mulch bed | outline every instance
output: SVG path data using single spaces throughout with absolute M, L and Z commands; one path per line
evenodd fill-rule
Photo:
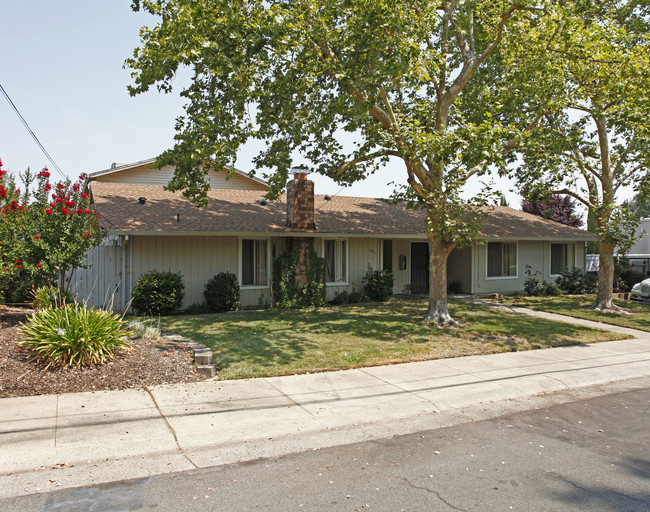
M 113 360 L 104 364 L 78 369 L 74 367 L 44 369 L 44 365 L 31 361 L 29 357 L 30 349 L 17 347 L 16 341 L 20 340 L 20 322 L 25 322 L 30 310 L 5 306 L 0 306 L 0 398 L 77 392 L 139 388 L 156 385 L 198 381 L 202 379 L 193 364 L 193 351 L 184 344 L 163 339 L 152 341 L 136 338 L 130 340 L 131 348 L 118 353 Z

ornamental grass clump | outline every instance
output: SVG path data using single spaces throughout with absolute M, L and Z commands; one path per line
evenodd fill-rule
M 31 358 L 45 364 L 47 368 L 54 366 L 62 367 L 69 366 L 81 367 L 104 363 L 112 359 L 118 350 L 128 348 L 130 345 L 127 339 L 128 333 L 124 321 L 118 316 L 107 311 L 87 308 L 78 304 L 68 304 L 61 308 L 36 311 L 21 328 L 22 340 L 17 344 L 31 349 Z

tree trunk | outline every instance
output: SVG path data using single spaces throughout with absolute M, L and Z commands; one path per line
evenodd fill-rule
M 429 255 L 429 303 L 428 310 L 424 318 L 424 322 L 434 322 L 440 325 L 449 324 L 453 325 L 457 323 L 450 315 L 448 311 L 447 300 L 447 263 L 448 257 L 454 247 L 454 244 L 442 242 L 433 237 L 433 233 L 428 233 Z
M 614 266 L 614 251 L 616 244 L 609 242 L 605 242 L 601 240 L 599 243 L 599 248 L 600 252 L 598 277 L 599 277 L 597 296 L 593 308 L 600 311 L 617 309 L 612 302 L 613 294 Z

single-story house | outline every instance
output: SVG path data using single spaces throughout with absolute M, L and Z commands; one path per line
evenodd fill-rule
M 242 305 L 269 303 L 271 296 L 271 257 L 286 246 L 288 240 L 309 240 L 317 254 L 326 260 L 326 284 L 328 301 L 338 292 L 364 289 L 362 280 L 368 268 L 390 270 L 394 276 L 394 293 L 426 293 L 428 289 L 428 249 L 423 212 L 379 199 L 340 196 L 314 195 L 314 185 L 301 170 L 287 185 L 287 193 L 278 201 L 263 200 L 267 183 L 237 170 L 228 180 L 226 171 L 210 173 L 209 205 L 199 209 L 187 202 L 180 194 L 165 191 L 163 187 L 173 175 L 173 168 L 153 169 L 153 159 L 128 165 L 117 165 L 89 176 L 89 189 L 108 236 L 102 245 L 88 254 L 89 269 L 77 269 L 73 283 L 79 298 L 95 306 L 111 306 L 118 312 L 126 307 L 139 276 L 151 270 L 182 272 L 185 284 L 184 307 L 204 301 L 203 290 L 208 280 L 220 271 L 234 272 L 239 278 Z M 457 281 L 461 292 L 470 294 L 501 293 L 523 290 L 527 264 L 544 280 L 553 280 L 564 268 L 585 267 L 585 242 L 595 238 L 592 234 L 507 207 L 492 207 L 473 246 L 452 251 L 448 261 L 448 282 Z

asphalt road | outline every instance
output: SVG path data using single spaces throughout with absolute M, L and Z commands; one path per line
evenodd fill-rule
M 650 389 L 599 397 L 479 422 L 382 440 L 326 449 L 240 464 L 8 499 L 0 501 L 0 512 L 43 510 L 52 511 L 295 511 L 574 511 L 578 510 L 635 512 L 650 511 Z

